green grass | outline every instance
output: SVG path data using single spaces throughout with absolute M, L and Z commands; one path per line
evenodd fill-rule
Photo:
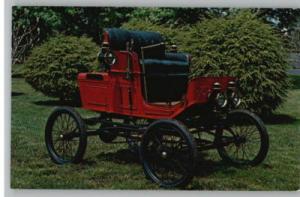
M 136 156 L 129 153 L 127 149 L 127 145 L 117 144 L 105 144 L 99 140 L 97 136 L 88 138 L 88 145 L 85 157 L 85 161 L 83 164 L 59 166 L 54 164 L 50 159 L 47 153 L 44 142 L 44 129 L 47 118 L 56 104 L 55 100 L 44 96 L 40 93 L 35 91 L 22 79 L 13 79 L 12 80 L 12 99 L 11 162 L 11 188 L 64 188 L 97 189 L 159 189 L 158 186 L 146 179 Z M 270 137 L 270 146 L 269 153 L 264 163 L 256 167 L 250 168 L 237 168 L 227 165 L 220 160 L 215 150 L 207 152 L 203 152 L 204 161 L 199 164 L 198 169 L 192 182 L 187 189 L 210 190 L 296 190 L 300 188 L 300 90 L 300 84 L 298 87 L 294 87 L 289 93 L 288 99 L 282 107 L 276 111 L 276 115 L 271 119 L 267 121 L 267 126 Z M 83 116 L 89 116 L 92 113 L 78 109 Z
M 24 64 L 15 64 L 11 66 L 12 70 L 12 77 L 15 78 L 23 78 L 24 76 L 24 72 L 25 68 Z
M 300 76 L 298 75 L 291 75 L 291 81 L 293 85 L 292 88 L 295 89 L 300 89 Z

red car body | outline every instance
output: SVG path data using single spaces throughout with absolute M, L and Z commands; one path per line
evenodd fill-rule
M 212 92 L 213 83 L 217 82 L 221 84 L 221 92 L 226 90 L 229 81 L 235 80 L 231 77 L 199 77 L 188 81 L 187 90 L 180 101 L 168 103 L 149 103 L 144 99 L 142 81 L 142 72 L 138 54 L 136 52 L 122 51 L 114 51 L 115 54 L 118 60 L 114 65 L 112 65 L 110 70 L 106 72 L 82 73 L 78 74 L 78 84 L 83 108 L 94 111 L 112 113 L 136 117 L 154 119 L 171 119 L 176 117 L 187 109 L 196 105 L 204 104 L 208 102 L 209 96 Z M 127 59 L 128 55 L 131 59 L 132 63 L 132 80 L 126 79 L 127 69 Z

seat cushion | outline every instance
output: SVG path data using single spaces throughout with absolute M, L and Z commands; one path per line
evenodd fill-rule
M 146 83 L 148 102 L 169 102 L 178 101 L 182 100 L 183 96 L 186 92 L 187 90 L 188 79 L 188 75 L 176 75 L 172 74 L 174 75 L 162 76 L 154 75 L 146 76 Z
M 176 61 L 188 62 L 189 64 L 189 54 L 185 53 L 178 53 L 166 52 L 164 58 L 164 59 Z

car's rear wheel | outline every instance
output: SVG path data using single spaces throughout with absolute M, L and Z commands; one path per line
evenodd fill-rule
M 250 165 L 254 166 L 260 164 L 265 158 L 267 154 L 269 146 L 269 139 L 267 131 L 264 124 L 258 116 L 246 110 L 235 110 L 229 113 L 224 127 L 216 132 L 216 143 L 219 147 L 217 149 L 221 158 L 226 161 L 236 165 Z

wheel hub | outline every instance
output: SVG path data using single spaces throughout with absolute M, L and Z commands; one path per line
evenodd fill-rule
M 246 143 L 246 138 L 243 136 L 236 136 L 234 144 L 235 144 L 235 145 L 238 149 L 241 148 L 242 145 Z
M 165 159 L 166 159 L 168 155 L 166 151 L 162 151 L 161 153 L 161 157 Z

